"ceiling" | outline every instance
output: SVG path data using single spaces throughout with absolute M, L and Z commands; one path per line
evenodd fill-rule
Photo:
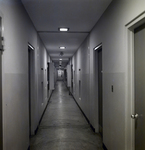
M 60 67 L 60 63 L 63 69 L 67 64 L 69 60 L 74 54 L 88 35 L 103 13 L 111 2 L 113 0 L 21 0 L 33 23 L 49 54 L 56 67 Z M 60 27 L 68 27 L 70 31 L 66 32 L 61 32 L 57 29 Z M 60 46 L 64 46 L 67 48 L 63 50 L 58 49 Z M 63 56 L 60 56 L 60 52 L 63 52 Z M 60 62 L 59 58 L 60 59 L 61 57 L 62 61 Z

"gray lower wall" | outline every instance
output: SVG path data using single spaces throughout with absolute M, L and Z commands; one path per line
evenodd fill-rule
M 102 43 L 103 58 L 103 141 L 106 146 L 109 150 L 131 150 L 132 148 L 131 134 L 127 135 L 126 129 L 127 125 L 126 118 L 129 114 L 125 113 L 127 108 L 125 104 L 128 100 L 127 97 L 128 93 L 127 87 L 129 87 L 127 79 L 128 67 L 128 57 L 126 45 L 127 40 L 126 35 L 125 25 L 145 11 L 145 1 L 141 0 L 137 1 L 115 0 L 111 4 L 107 9 L 95 26 L 88 37 L 81 46 L 72 58 L 71 62 L 73 65 L 73 71 L 75 71 L 74 79 L 74 84 L 73 95 L 95 129 L 98 133 L 98 92 L 97 71 L 95 74 L 95 70 L 97 70 L 97 66 L 95 66 L 95 56 L 93 48 L 101 43 Z M 81 99 L 79 99 L 79 80 L 81 80 Z M 112 84 L 114 87 L 114 92 L 111 92 L 111 88 Z M 81 71 L 78 70 L 81 69 Z

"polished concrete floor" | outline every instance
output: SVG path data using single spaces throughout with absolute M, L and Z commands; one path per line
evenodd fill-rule
M 31 150 L 103 150 L 102 146 L 102 142 L 100 136 L 92 131 L 92 130 L 83 115 L 73 99 L 69 94 L 69 93 L 66 87 L 63 82 L 59 81 L 56 86 L 44 115 L 38 130 L 37 134 L 31 138 L 30 149 Z

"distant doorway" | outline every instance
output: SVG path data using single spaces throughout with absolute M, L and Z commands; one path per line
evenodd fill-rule
M 94 49 L 95 51 L 95 58 L 96 74 L 96 81 L 98 81 L 98 85 L 97 83 L 98 89 L 98 116 L 99 128 L 99 132 L 103 138 L 103 98 L 102 94 L 103 92 L 102 88 L 103 90 L 102 75 L 102 45 L 100 45 L 98 46 Z
M 98 97 L 99 111 L 99 131 L 102 136 L 103 136 L 103 106 L 102 91 L 102 47 L 99 51 L 98 49 Z
M 57 81 L 63 81 L 63 77 L 64 71 L 60 69 L 58 70 L 57 71 Z
M 34 76 L 33 78 L 34 69 L 33 71 L 34 67 L 34 61 L 33 63 L 34 59 L 34 49 L 29 43 L 28 46 L 28 84 L 29 98 L 29 136 L 31 136 L 31 109 L 32 101 L 31 103 L 32 99 L 32 91 L 33 85 L 32 87 L 33 82 L 34 78 L 33 80 Z
M 74 78 L 73 71 L 73 65 L 71 65 L 71 90 L 72 94 L 74 90 L 73 83 L 74 79 L 72 78 Z
M 47 64 L 47 98 L 49 98 L 49 77 L 50 79 L 49 74 L 50 76 L 49 69 L 49 61 Z

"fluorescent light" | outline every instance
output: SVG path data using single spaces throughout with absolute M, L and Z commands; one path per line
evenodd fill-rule
M 35 49 L 32 45 L 28 43 L 28 47 L 33 50 Z
M 102 47 L 102 43 L 100 44 L 93 49 L 96 50 L 97 50 L 101 48 Z
M 58 48 L 62 49 L 65 49 L 67 47 L 62 46 Z
M 63 59 L 58 59 L 61 61 Z
M 59 31 L 64 32 L 66 32 L 70 29 L 68 28 L 59 28 Z

